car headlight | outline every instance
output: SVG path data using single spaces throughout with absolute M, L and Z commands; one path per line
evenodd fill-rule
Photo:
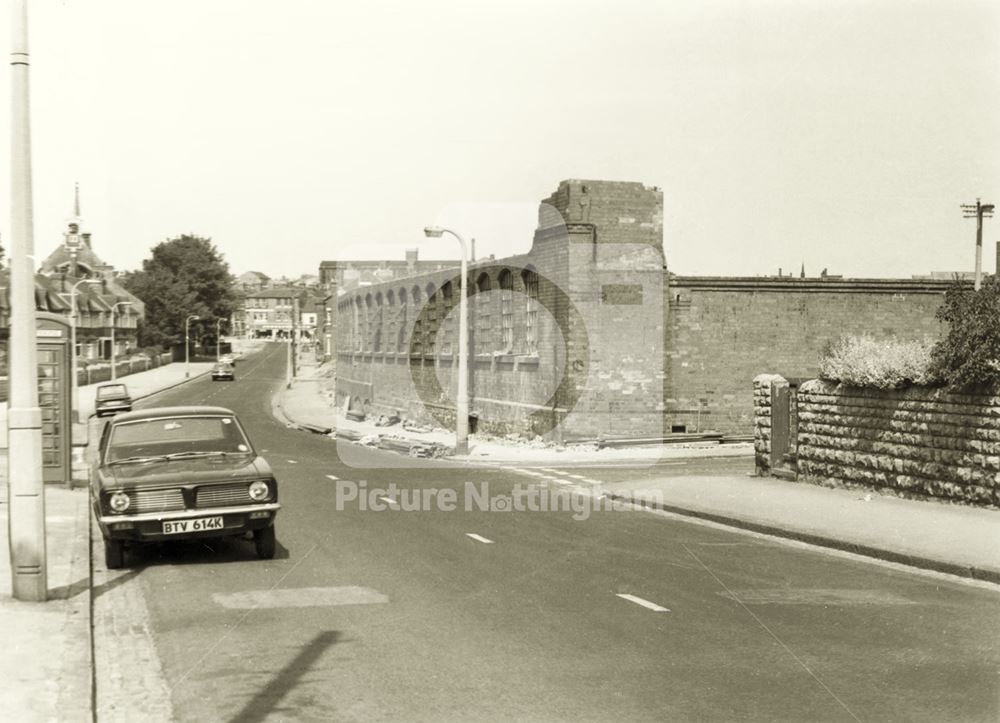
M 126 493 L 119 491 L 111 495 L 109 500 L 109 504 L 112 510 L 117 513 L 121 513 L 127 510 L 130 505 L 130 498 Z
M 251 483 L 248 490 L 250 498 L 256 501 L 266 501 L 270 495 L 270 488 L 266 481 L 258 480 Z

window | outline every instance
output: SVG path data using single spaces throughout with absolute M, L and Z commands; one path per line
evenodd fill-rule
M 501 316 L 501 352 L 511 353 L 513 349 L 513 278 L 511 273 L 508 269 L 504 269 L 499 276 Z
M 476 285 L 476 301 L 475 305 L 476 325 L 476 334 L 475 349 L 477 355 L 487 355 L 493 352 L 492 334 L 492 323 L 490 311 L 490 297 L 491 283 L 489 277 L 484 273 L 478 279 Z
M 377 293 L 375 299 L 374 313 L 372 333 L 372 351 L 379 354 L 382 350 L 382 334 L 383 312 L 383 301 L 381 293 Z
M 455 338 L 455 329 L 457 324 L 453 313 L 454 307 L 454 300 L 453 285 L 451 281 L 447 281 L 441 288 L 441 302 L 444 307 L 440 310 L 441 318 L 443 319 L 441 335 L 441 351 L 445 354 L 453 354 L 457 345 L 457 341 Z
M 384 311 L 385 317 L 385 325 L 386 351 L 396 351 L 398 346 L 397 327 L 398 320 L 397 318 L 398 310 L 395 304 L 395 297 L 394 293 L 391 289 L 386 296 L 386 307 Z
M 410 339 L 410 350 L 411 355 L 420 355 L 423 351 L 422 340 L 423 342 L 423 326 L 420 313 L 421 303 L 421 292 L 419 286 L 414 286 L 411 291 L 411 305 L 413 309 L 413 327 Z
M 424 329 L 424 353 L 431 356 L 434 356 L 437 346 L 437 333 L 439 329 L 439 297 L 434 288 L 433 284 L 428 283 L 425 290 L 427 298 L 426 309 L 424 316 L 425 320 Z
M 398 297 L 399 299 L 399 306 L 397 324 L 396 350 L 401 353 L 406 351 L 407 327 L 407 295 L 405 289 L 400 289 Z
M 536 272 L 530 269 L 523 272 L 523 278 L 525 289 L 526 310 L 525 323 L 525 352 L 529 354 L 537 354 L 538 348 L 537 340 L 538 329 L 537 314 L 539 290 L 538 277 Z

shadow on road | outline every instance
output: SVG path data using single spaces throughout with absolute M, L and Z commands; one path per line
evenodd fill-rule
M 142 567 L 163 564 L 188 565 L 246 562 L 258 559 L 252 541 L 242 538 L 228 538 L 216 539 L 210 538 L 203 540 L 189 540 L 139 544 L 131 547 L 130 552 L 136 565 Z M 274 559 L 290 559 L 290 551 L 278 541 Z
M 340 631 L 325 631 L 318 634 L 287 664 L 272 678 L 270 682 L 245 704 L 243 708 L 230 719 L 231 723 L 253 723 L 266 720 L 284 696 L 297 685 L 299 679 L 309 671 L 311 667 L 326 650 L 339 642 Z

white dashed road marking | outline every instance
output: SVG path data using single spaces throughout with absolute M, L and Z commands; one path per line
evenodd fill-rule
M 326 476 L 329 479 L 334 481 L 338 481 L 339 479 L 337 476 L 328 474 L 324 476 Z
M 469 537 L 475 540 L 485 544 L 493 544 L 493 541 L 474 533 L 464 533 Z
M 295 460 L 288 460 L 286 461 L 290 464 L 297 464 L 297 461 Z
M 658 612 L 670 612 L 670 610 L 661 606 L 639 597 L 629 594 L 623 594 L 619 593 L 617 596 L 624 599 L 649 609 Z
M 587 483 L 587 484 L 596 485 L 602 484 L 602 482 L 585 476 L 571 473 L 562 470 L 547 468 L 539 468 L 547 472 L 559 475 Z

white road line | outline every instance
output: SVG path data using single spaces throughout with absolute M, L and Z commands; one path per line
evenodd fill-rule
M 395 506 L 399 505 L 397 501 L 391 498 L 384 496 L 380 496 L 378 499 L 387 503 L 391 505 Z
M 338 481 L 339 479 L 337 476 L 328 474 L 324 476 L 326 476 L 329 479 L 334 481 Z
M 287 460 L 288 463 L 293 464 L 297 464 L 297 461 L 295 460 Z
M 670 612 L 670 610 L 661 606 L 639 597 L 629 594 L 623 594 L 619 593 L 617 596 L 624 599 L 647 608 L 656 612 Z
M 464 533 L 469 537 L 475 540 L 485 544 L 493 544 L 493 541 L 474 533 Z
M 602 484 L 602 482 L 585 476 L 567 472 L 562 470 L 547 468 L 538 468 L 551 474 L 561 475 L 562 477 L 566 477 L 594 485 Z

